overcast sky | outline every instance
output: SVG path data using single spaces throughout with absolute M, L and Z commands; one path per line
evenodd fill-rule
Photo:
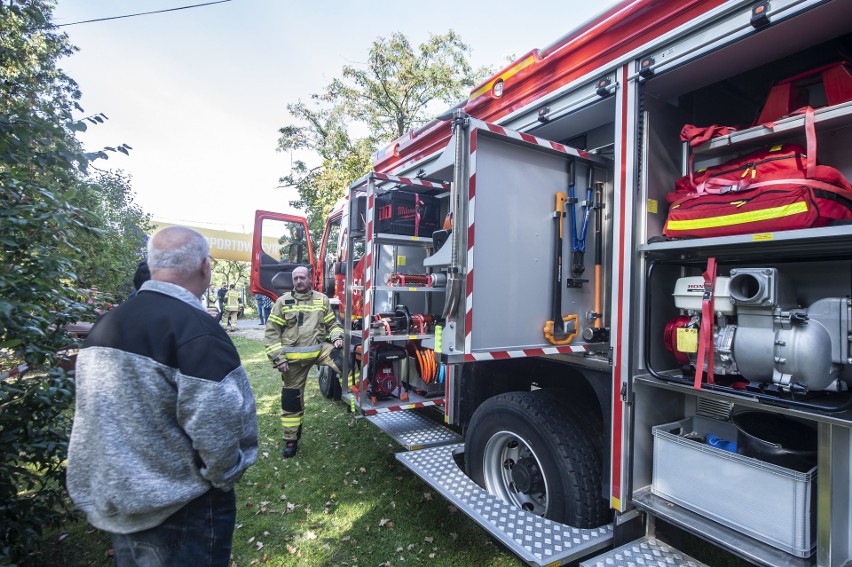
M 276 151 L 278 129 L 291 122 L 285 106 L 319 92 L 347 65 L 364 63 L 371 43 L 378 37 L 402 31 L 416 47 L 431 35 L 454 29 L 472 49 L 471 63 L 501 68 L 511 53 L 518 57 L 535 48 L 543 48 L 617 1 L 573 0 L 540 0 L 534 3 L 431 0 L 426 1 L 356 0 L 232 0 L 218 4 L 164 13 L 61 27 L 79 51 L 59 64 L 80 86 L 85 114 L 105 113 L 110 119 L 79 136 L 88 151 L 125 143 L 133 147 L 129 157 L 114 153 L 96 167 L 123 170 L 131 176 L 137 204 L 160 220 L 250 233 L 255 209 L 292 212 L 287 203 L 297 197 L 293 189 L 278 188 L 278 179 L 290 171 L 291 156 Z M 58 24 L 188 6 L 205 0 L 59 0 L 53 19 Z

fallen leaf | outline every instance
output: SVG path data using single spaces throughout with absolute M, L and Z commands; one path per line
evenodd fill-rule
M 263 549 L 264 547 L 264 546 L 263 542 L 259 541 L 258 541 L 256 545 L 256 551 L 259 551 Z
M 393 528 L 393 523 L 390 519 L 386 519 L 384 518 L 380 520 L 379 525 L 381 527 Z
M 455 506 L 449 505 L 448 507 L 448 511 L 450 514 L 454 514 L 458 512 L 458 510 Z
M 286 547 L 287 551 L 291 554 L 295 554 L 298 550 L 293 546 L 288 544 Z
M 433 500 L 432 499 L 432 495 L 430 492 L 427 492 L 423 493 L 423 499 L 429 501 Z
M 310 540 L 314 540 L 317 539 L 318 536 L 313 532 L 312 531 L 308 531 L 307 533 L 306 531 L 305 537 Z
M 424 540 L 428 543 L 433 543 L 434 539 L 433 537 L 424 537 Z
M 429 556 L 430 559 L 434 559 L 436 554 L 434 553 L 430 553 Z
M 347 536 L 342 536 L 340 539 L 340 541 L 349 541 L 351 538 L 351 536 L 345 535 Z
M 247 503 L 246 506 L 246 508 L 253 508 L 254 505 L 251 503 Z
M 366 468 L 362 467 L 360 467 L 359 470 L 359 472 L 363 473 L 367 473 Z
M 458 538 L 458 534 L 454 532 L 452 532 L 449 534 L 452 539 L 455 540 Z

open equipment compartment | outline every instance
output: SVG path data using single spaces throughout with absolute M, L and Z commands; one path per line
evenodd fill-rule
M 774 81 L 834 62 L 852 39 L 848 34 L 832 37 L 845 25 L 840 21 L 813 28 L 800 25 L 787 52 L 765 48 L 784 34 L 783 23 L 696 61 L 644 80 L 640 88 L 643 132 L 641 187 L 645 206 L 637 237 L 645 279 L 641 284 L 643 314 L 636 323 L 644 342 L 635 375 L 633 494 L 637 506 L 703 536 L 756 563 L 766 565 L 813 565 L 817 541 L 831 542 L 837 556 L 849 556 L 852 548 L 848 535 L 831 526 L 846 525 L 852 479 L 850 467 L 832 467 L 849 459 L 852 448 L 849 382 L 852 372 L 848 341 L 852 287 L 852 226 L 843 225 L 732 236 L 667 240 L 661 237 L 667 213 L 667 195 L 692 164 L 694 170 L 714 166 L 763 147 L 785 143 L 806 144 L 803 115 L 778 118 L 773 126 L 754 125 Z M 674 294 L 677 280 L 688 277 L 701 278 L 711 257 L 717 262 L 717 277 L 768 272 L 780 296 L 762 306 L 734 300 L 733 311 L 714 319 L 718 346 L 721 319 L 734 325 L 731 336 L 751 337 L 750 347 L 723 349 L 727 362 L 716 361 L 716 384 L 694 388 L 694 356 L 674 352 L 665 344 L 675 318 L 696 314 L 682 310 Z M 689 441 L 672 433 L 679 425 L 707 424 L 706 404 L 725 408 L 714 417 L 724 421 L 732 408 L 753 408 L 790 416 L 816 424 L 820 441 L 817 468 L 801 473 Z M 803 391 L 792 381 L 778 378 L 780 344 L 790 337 L 784 334 L 797 323 L 777 323 L 792 312 L 806 312 L 825 298 L 835 298 L 831 323 L 821 322 L 835 334 L 828 349 L 834 376 Z M 852 104 L 819 107 L 819 92 L 812 96 L 819 163 L 834 166 L 849 179 L 852 174 Z M 738 126 L 738 131 L 691 148 L 679 138 L 684 124 Z M 775 366 L 769 377 L 753 378 L 748 361 Z M 762 327 L 752 315 L 762 311 L 777 324 Z M 820 318 L 817 307 L 809 315 L 813 327 Z M 736 49 L 739 56 L 731 59 L 728 50 Z

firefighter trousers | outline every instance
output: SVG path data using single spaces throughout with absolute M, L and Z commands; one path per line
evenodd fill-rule
M 288 370 L 282 374 L 283 385 L 281 399 L 281 421 L 284 441 L 298 440 L 301 436 L 302 422 L 304 414 L 304 391 L 308 375 L 313 365 L 326 366 L 339 375 L 342 361 L 342 351 L 327 343 L 322 343 L 320 351 L 315 359 L 288 363 Z

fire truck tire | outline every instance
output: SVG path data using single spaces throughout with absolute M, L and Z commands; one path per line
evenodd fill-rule
M 529 392 L 511 392 L 494 396 L 482 404 L 473 415 L 467 431 L 465 462 L 468 476 L 489 492 L 508 503 L 543 517 L 578 528 L 593 528 L 608 522 L 608 511 L 601 498 L 601 473 L 600 452 L 585 428 L 569 415 L 558 401 Z
M 318 369 L 318 382 L 320 391 L 325 398 L 338 400 L 341 399 L 341 395 L 342 393 L 339 375 L 326 366 L 320 366 Z
M 551 390 L 538 390 L 535 395 L 551 397 L 563 406 L 586 432 L 596 448 L 599 460 L 603 463 L 604 457 L 604 447 L 605 439 L 602 420 L 599 412 L 595 410 L 592 406 L 596 404 L 596 400 L 576 396 L 576 392 L 569 389 L 553 389 Z M 602 505 L 606 506 L 606 502 L 602 500 Z

